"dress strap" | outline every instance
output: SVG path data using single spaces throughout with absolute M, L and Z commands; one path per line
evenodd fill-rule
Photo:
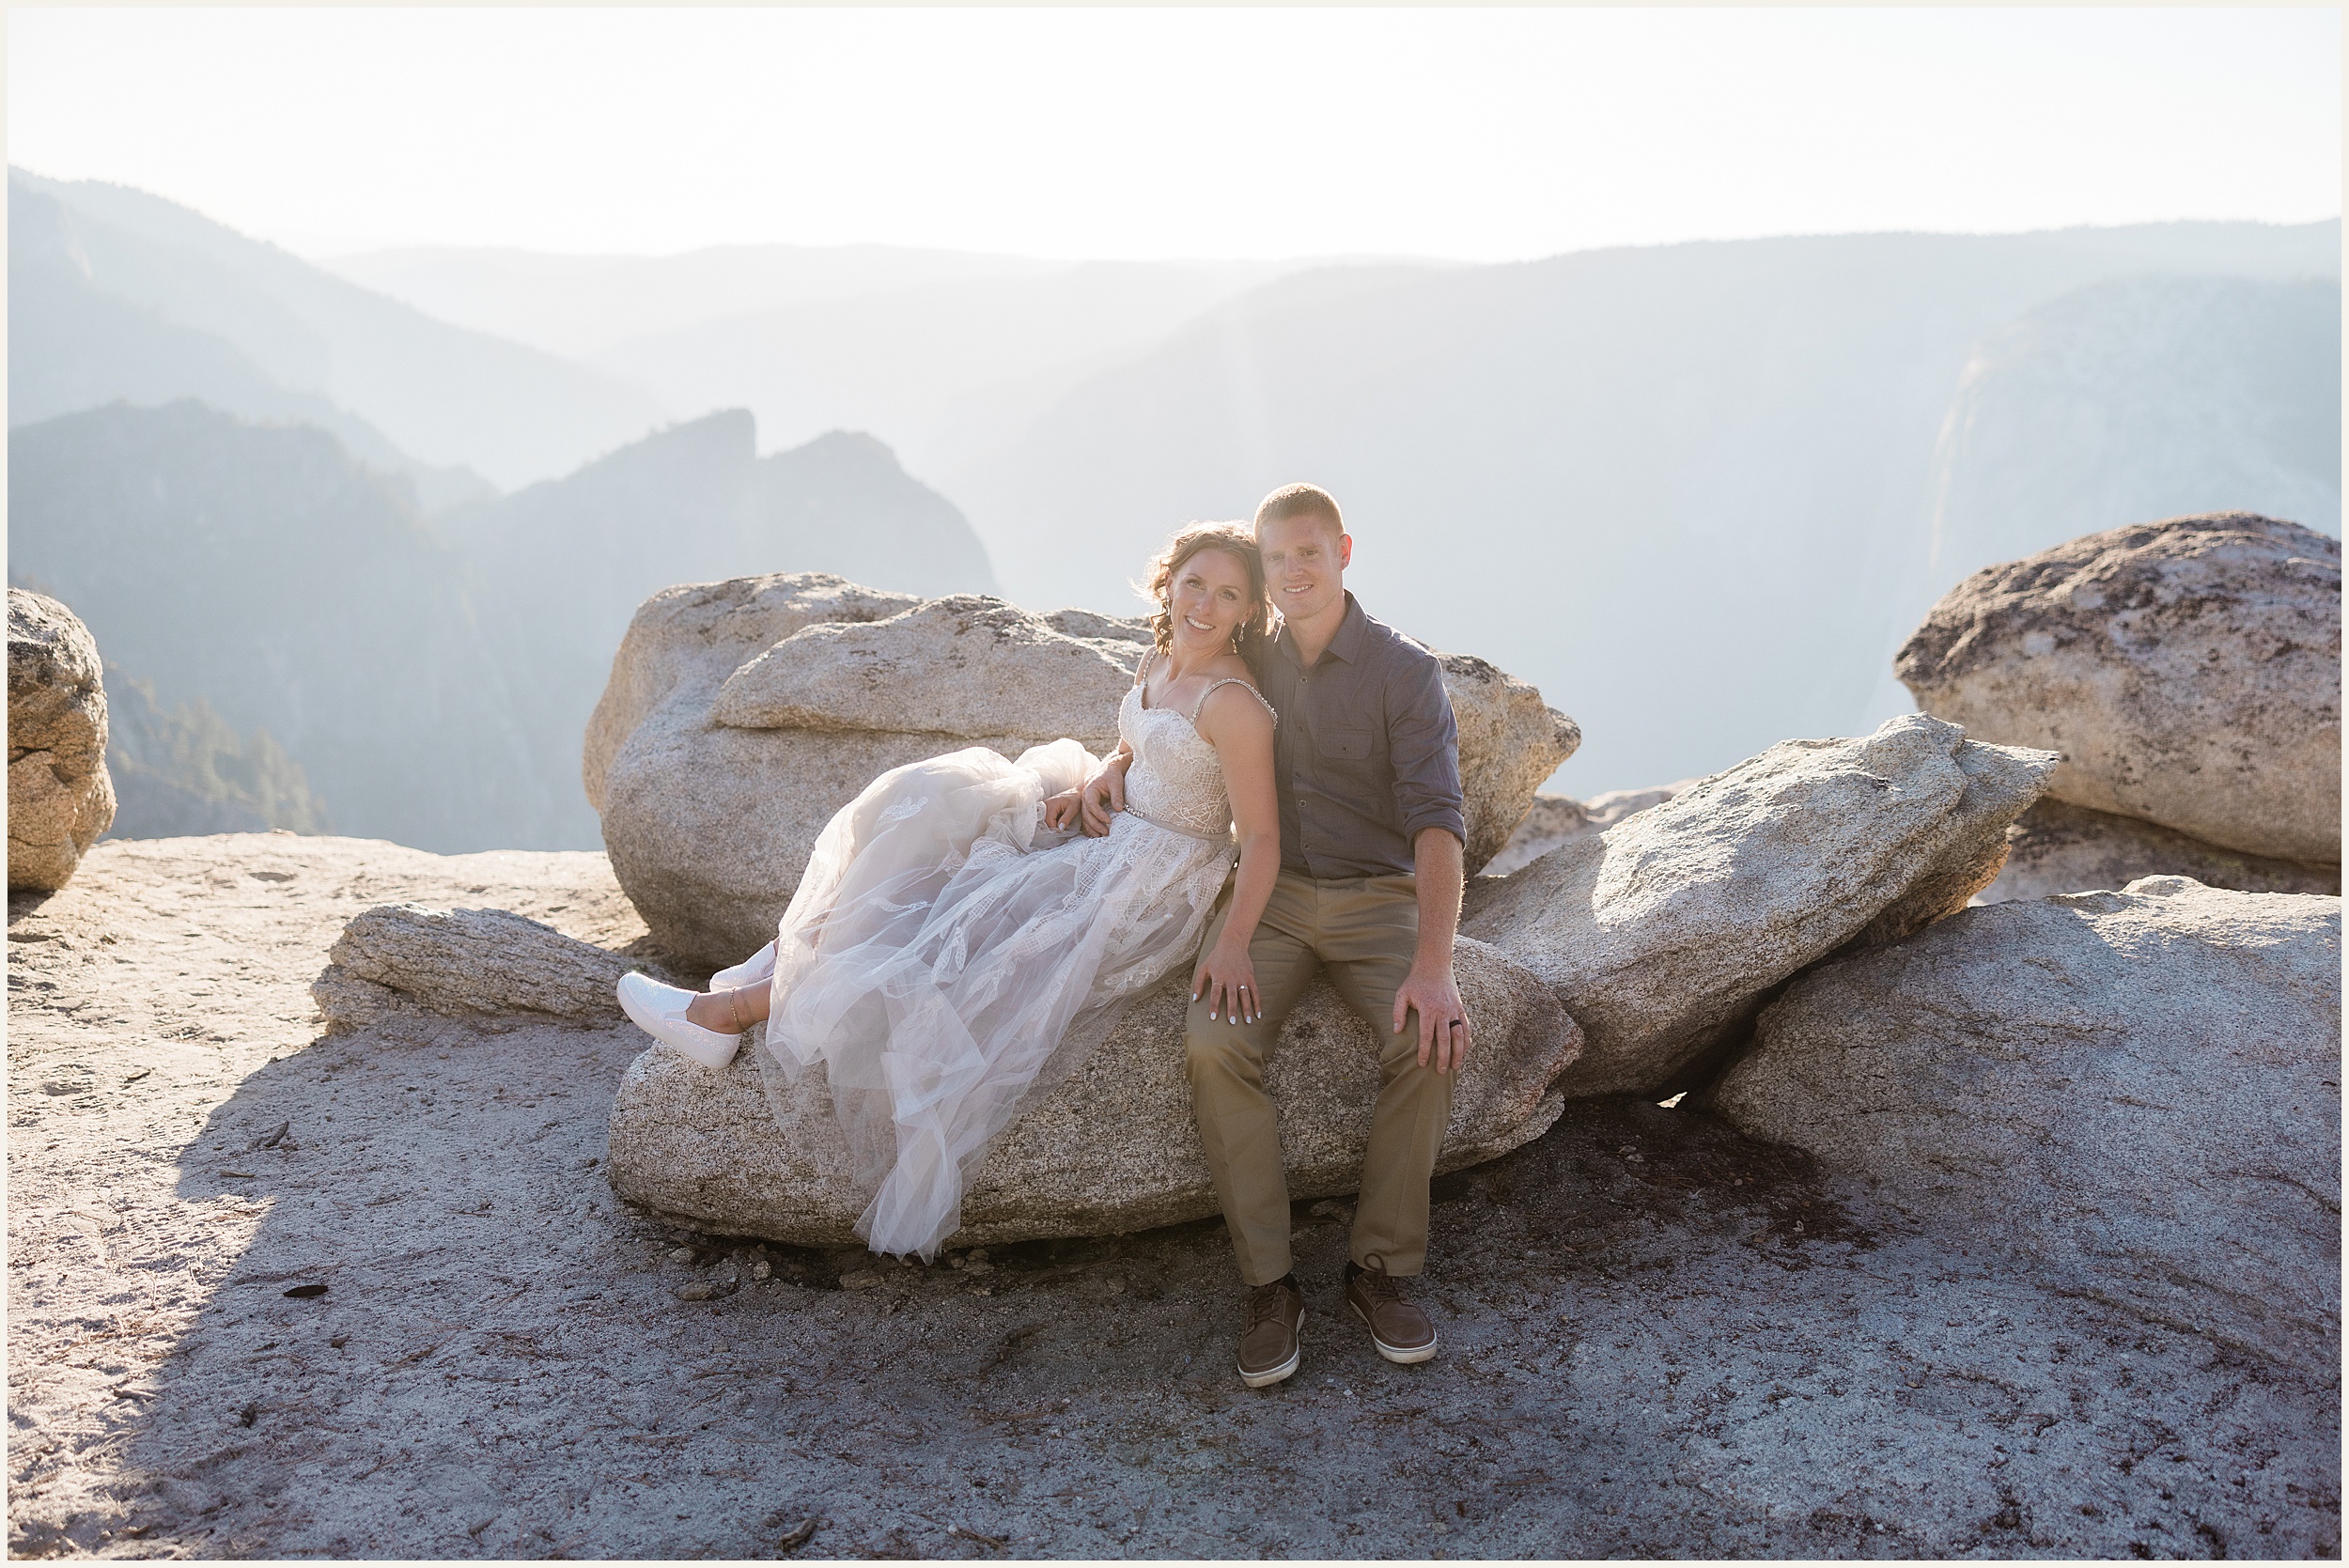
M 1139 663 L 1135 678 L 1135 686 L 1144 686 L 1158 652 L 1155 644 L 1145 649 Z
M 1247 689 L 1277 724 L 1277 712 L 1252 683 L 1240 677 L 1227 677 L 1211 684 L 1194 705 L 1189 718 L 1195 727 L 1197 717 L 1204 708 L 1206 701 L 1217 691 L 1226 686 L 1237 685 Z

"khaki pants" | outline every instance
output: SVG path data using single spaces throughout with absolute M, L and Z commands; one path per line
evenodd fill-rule
M 1377 1255 L 1391 1275 L 1415 1275 L 1424 1268 L 1431 1175 L 1449 1122 L 1454 1077 L 1418 1063 L 1418 1014 L 1410 1012 L 1401 1032 L 1392 1030 L 1393 996 L 1410 970 L 1418 936 L 1415 878 L 1404 876 L 1318 881 L 1283 868 L 1250 946 L 1263 1013 L 1253 1025 L 1208 1017 L 1205 1001 L 1190 1004 L 1186 1026 L 1187 1066 L 1198 1126 L 1244 1281 L 1252 1286 L 1276 1281 L 1290 1271 L 1290 1212 L 1275 1108 L 1264 1086 L 1264 1068 L 1284 1019 L 1316 972 L 1325 972 L 1343 1000 L 1369 1023 L 1379 1043 L 1380 1081 L 1349 1246 L 1356 1264 Z M 1219 939 L 1230 913 L 1228 890 L 1204 939 L 1208 949 Z

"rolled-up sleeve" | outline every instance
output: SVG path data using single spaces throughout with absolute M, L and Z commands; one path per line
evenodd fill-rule
M 1395 668 L 1390 673 L 1389 744 L 1404 835 L 1408 845 L 1426 828 L 1443 828 L 1465 845 L 1466 830 L 1458 758 L 1456 723 L 1438 660 L 1419 650 L 1396 648 Z

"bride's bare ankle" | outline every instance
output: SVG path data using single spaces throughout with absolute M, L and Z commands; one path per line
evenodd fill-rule
M 705 1029 L 726 1033 L 740 1033 L 768 1017 L 770 986 L 763 983 L 754 986 L 698 994 L 687 1004 L 686 1020 Z

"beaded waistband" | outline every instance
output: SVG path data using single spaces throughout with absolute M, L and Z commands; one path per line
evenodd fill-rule
M 1139 810 L 1129 803 L 1124 809 L 1125 813 L 1162 831 L 1209 843 L 1229 846 L 1233 841 L 1229 829 L 1220 833 L 1212 833 L 1181 827 L 1159 820 Z

